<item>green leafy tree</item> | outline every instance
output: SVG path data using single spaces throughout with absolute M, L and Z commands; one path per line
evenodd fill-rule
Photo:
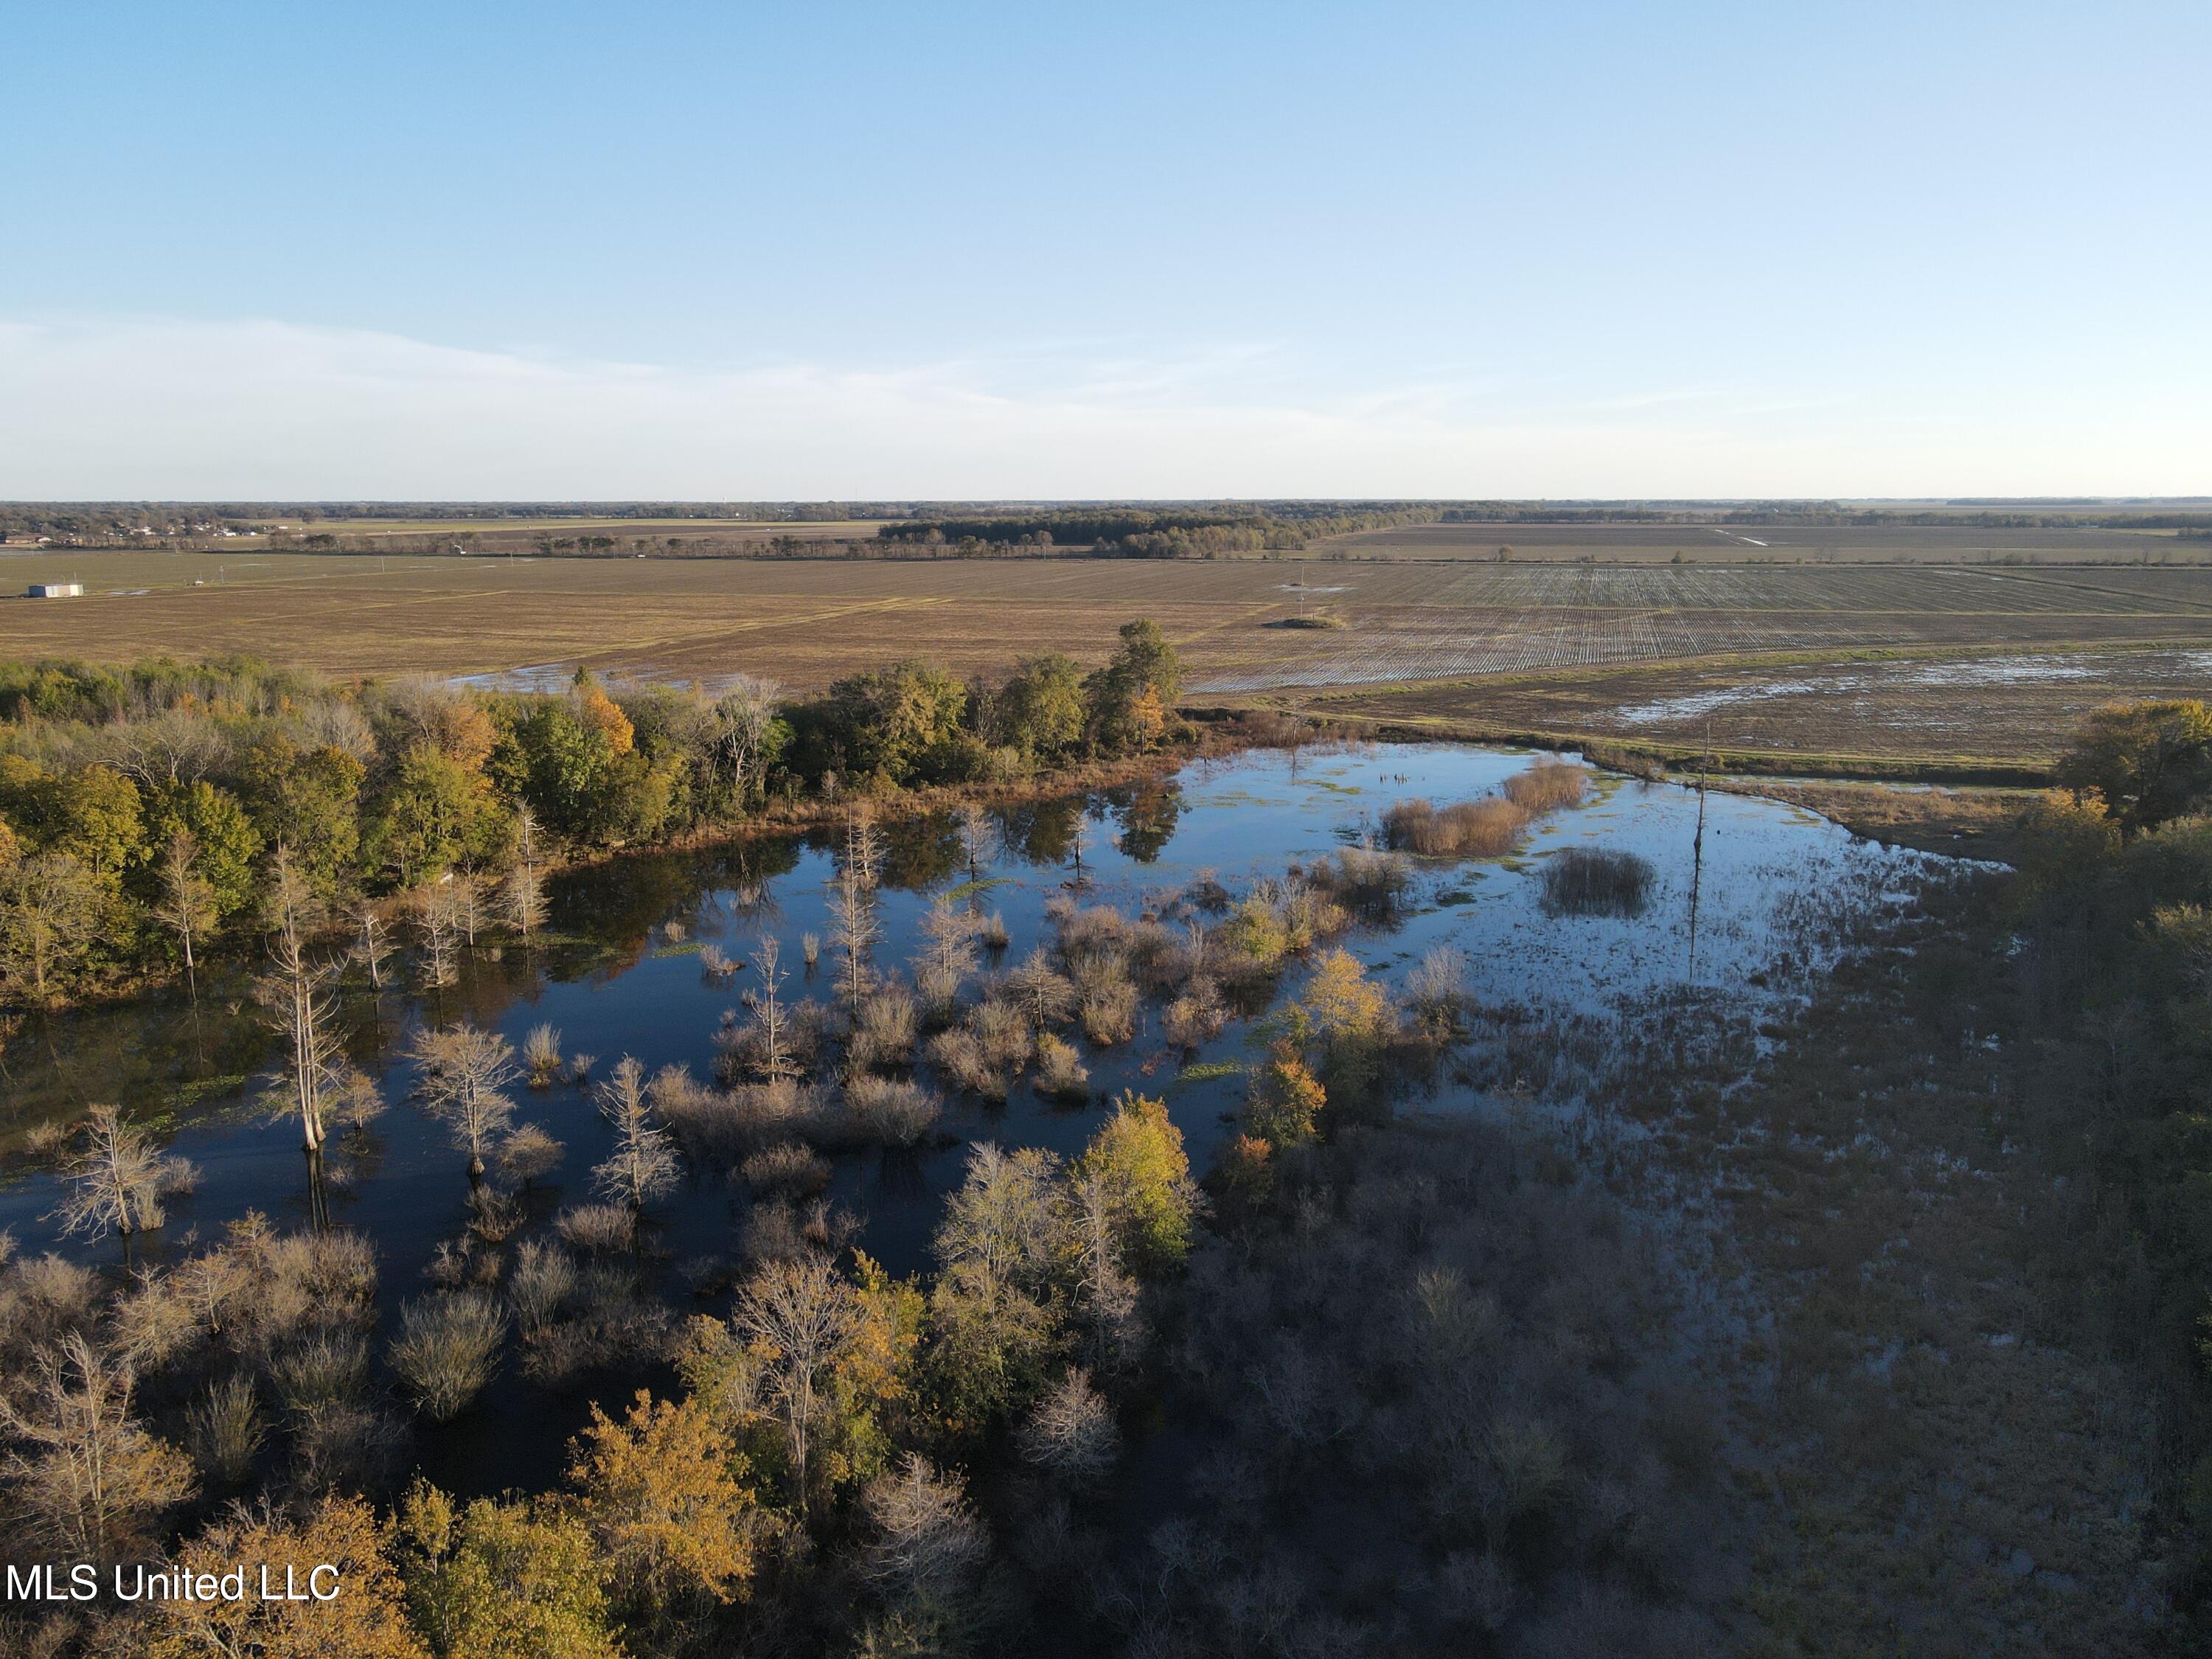
M 623 1650 L 615 1633 L 593 1538 L 581 1519 L 542 1502 L 498 1502 L 479 1497 L 457 1510 L 450 1497 L 419 1478 L 400 1503 L 397 1526 L 411 1621 L 441 1659 L 621 1659 Z
M 302 874 L 325 892 L 338 891 L 356 861 L 360 844 L 359 799 L 367 769 L 353 755 L 332 745 L 306 751 L 282 737 L 270 738 L 249 750 L 240 761 L 241 794 L 265 843 L 287 847 Z
M 650 756 L 636 749 L 632 724 L 612 702 L 590 686 L 594 698 L 544 702 L 516 722 L 494 762 L 495 769 L 549 826 L 572 838 L 600 843 L 648 838 L 671 817 L 684 786 L 688 764 L 680 751 Z
M 159 845 L 167 847 L 179 830 L 191 836 L 196 848 L 192 867 L 211 890 L 219 920 L 249 907 L 258 896 L 255 863 L 264 844 L 239 798 L 203 780 L 162 787 L 153 793 L 149 823 Z
M 1051 653 L 1020 661 L 1013 676 L 994 695 L 990 736 L 994 742 L 1019 750 L 1026 758 L 1044 765 L 1058 764 L 1073 754 L 1083 743 L 1086 713 L 1082 669 L 1063 653 Z
M 149 842 L 139 790 L 133 780 L 105 765 L 87 766 L 73 771 L 52 772 L 20 756 L 0 756 L 0 816 L 12 823 L 22 837 L 34 846 L 66 852 L 83 861 L 97 876 L 117 875 L 143 857 Z
M 878 775 L 896 787 L 934 781 L 932 762 L 957 749 L 968 703 L 967 690 L 943 669 L 915 659 L 837 681 L 811 714 L 817 742 L 827 754 L 842 757 L 842 769 L 856 776 Z
M 508 819 L 484 775 L 428 744 L 417 744 L 405 753 L 392 779 L 373 808 L 364 848 L 365 859 L 397 885 L 404 887 L 430 880 L 461 862 L 489 863 L 504 842 Z
M 103 921 L 112 908 L 112 890 L 81 860 L 64 851 L 17 857 L 0 869 L 0 973 L 41 1004 L 66 991 L 94 957 Z
M 1092 675 L 1087 684 L 1090 730 L 1093 744 L 1109 753 L 1147 748 L 1164 734 L 1167 716 L 1181 690 L 1182 670 L 1176 653 L 1155 623 L 1140 618 L 1122 625 L 1118 631 L 1122 644 L 1107 666 Z

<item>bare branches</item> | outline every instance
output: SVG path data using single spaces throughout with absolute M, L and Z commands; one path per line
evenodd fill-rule
M 133 1368 L 72 1332 L 41 1353 L 24 1391 L 0 1397 L 0 1428 L 14 1443 L 0 1459 L 0 1468 L 38 1542 L 65 1556 L 103 1563 L 154 1543 L 153 1530 L 162 1513 L 190 1497 L 194 1485 L 190 1462 L 181 1452 L 147 1433 L 132 1413 Z
M 82 1146 L 65 1168 L 69 1187 L 61 1204 L 51 1215 L 62 1222 L 64 1232 L 96 1239 L 112 1231 L 125 1237 L 161 1227 L 165 1218 L 161 1201 L 164 1194 L 191 1184 L 191 1167 L 182 1160 L 157 1154 L 144 1133 L 125 1122 L 117 1107 L 101 1104 L 89 1109 Z
M 975 943 L 977 928 L 975 917 L 940 894 L 933 901 L 920 923 L 925 948 L 913 958 L 916 986 L 933 1018 L 949 1018 L 966 977 L 975 970 L 979 959 Z
M 843 959 L 840 977 L 849 1014 L 855 1018 L 874 976 L 870 956 L 881 938 L 881 925 L 875 910 L 875 890 L 885 848 L 881 833 L 867 816 L 856 811 L 848 818 L 844 854 L 830 902 L 834 925 L 833 939 Z
M 270 969 L 254 981 L 255 996 L 284 1045 L 285 1061 L 276 1097 L 285 1112 L 299 1115 L 306 1150 L 318 1151 L 325 1141 L 325 1098 L 337 1082 L 340 1054 L 336 1029 L 337 963 L 312 960 L 305 949 L 305 913 L 296 897 L 272 888 L 272 911 L 280 920 L 272 941 Z
M 393 951 L 390 927 L 376 902 L 364 897 L 355 908 L 351 915 L 355 935 L 350 954 L 367 969 L 373 988 L 381 992 L 385 982 L 385 965 Z
M 654 1123 L 641 1062 L 627 1055 L 617 1064 L 608 1079 L 594 1089 L 599 1109 L 616 1131 L 615 1151 L 593 1170 L 593 1188 L 606 1199 L 627 1207 L 633 1223 L 647 1204 L 674 1189 L 680 1177 L 680 1164 L 669 1134 Z
M 969 802 L 959 810 L 958 833 L 963 857 L 968 866 L 970 881 L 979 880 L 981 866 L 990 860 L 995 848 L 997 836 L 988 816 L 980 805 Z
M 817 1413 L 823 1403 L 821 1386 L 860 1327 L 860 1316 L 850 1287 L 829 1261 L 811 1255 L 770 1263 L 752 1279 L 740 1296 L 732 1322 L 764 1351 L 767 1364 L 763 1381 L 789 1437 L 797 1493 L 802 1514 L 811 1506 L 808 1462 Z
M 214 885 L 198 873 L 195 862 L 198 850 L 198 842 L 190 830 L 180 827 L 169 837 L 158 870 L 159 889 L 152 910 L 155 918 L 177 934 L 188 974 L 196 969 L 195 942 L 213 929 L 220 917 Z
M 418 1033 L 410 1050 L 421 1072 L 419 1088 L 430 1115 L 447 1124 L 456 1146 L 470 1154 L 469 1173 L 473 1180 L 483 1175 L 487 1154 L 511 1127 L 516 1103 L 504 1091 L 519 1078 L 512 1047 L 503 1037 L 464 1022 L 450 1028 L 424 1030 Z
M 752 952 L 752 965 L 761 975 L 761 988 L 752 997 L 752 1063 L 766 1083 L 779 1084 L 799 1075 L 799 1065 L 792 1058 L 791 1017 L 779 994 L 791 975 L 777 965 L 783 950 L 774 933 L 761 933 L 761 940 Z
M 439 988 L 453 984 L 458 980 L 457 962 L 461 942 L 463 918 L 459 895 L 453 881 L 437 881 L 416 890 L 410 902 L 410 913 L 422 954 L 422 977 L 428 987 Z

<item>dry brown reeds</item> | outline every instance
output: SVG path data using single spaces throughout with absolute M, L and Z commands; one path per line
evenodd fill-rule
M 1475 801 L 1458 803 L 1439 809 L 1425 798 L 1412 798 L 1395 804 L 1384 816 L 1385 834 L 1391 848 L 1433 857 L 1498 857 L 1514 850 L 1534 816 L 1527 807 L 1506 797 L 1487 797 Z
M 747 1157 L 739 1167 L 740 1175 L 757 1194 L 811 1194 L 828 1185 L 832 1170 L 827 1161 L 798 1141 L 786 1141 L 766 1146 Z
M 1588 794 L 1589 774 L 1586 768 L 1551 757 L 1540 758 L 1527 769 L 1507 779 L 1503 787 L 1506 797 L 1535 816 L 1580 805 Z
M 887 1146 L 912 1146 L 933 1129 L 941 1114 L 941 1105 L 936 1095 L 914 1081 L 863 1075 L 850 1080 L 845 1091 L 846 1115 L 852 1133 L 861 1140 Z

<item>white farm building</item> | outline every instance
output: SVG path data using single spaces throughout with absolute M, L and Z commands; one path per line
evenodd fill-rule
M 81 597 L 83 592 L 82 585 L 78 580 L 31 584 L 27 596 L 34 599 L 48 599 Z

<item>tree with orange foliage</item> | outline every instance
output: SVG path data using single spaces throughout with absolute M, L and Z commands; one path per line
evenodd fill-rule
M 1274 1148 L 1289 1147 L 1314 1139 L 1319 1114 L 1327 1103 L 1327 1092 L 1294 1045 L 1283 1041 L 1273 1046 L 1268 1060 L 1254 1074 L 1243 1116 L 1248 1138 L 1255 1138 Z
M 585 726 L 603 735 L 611 755 L 617 757 L 631 753 L 635 746 L 635 728 L 632 721 L 605 692 L 588 669 L 579 669 L 574 684 L 574 698 L 577 717 Z

